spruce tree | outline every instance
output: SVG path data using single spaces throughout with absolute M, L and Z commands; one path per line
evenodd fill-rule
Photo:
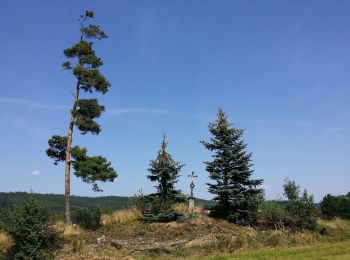
M 212 161 L 205 162 L 207 170 L 210 178 L 213 182 L 207 184 L 209 192 L 215 195 L 214 200 L 218 202 L 211 212 L 212 216 L 220 218 L 228 219 L 233 222 L 239 224 L 250 225 L 255 223 L 257 219 L 257 215 L 258 207 L 262 197 L 262 190 L 256 187 L 262 184 L 263 180 L 259 179 L 251 179 L 253 172 L 251 160 L 251 154 L 246 151 L 246 144 L 242 138 L 244 130 L 232 126 L 228 121 L 227 117 L 221 108 L 218 113 L 217 120 L 213 123 L 209 123 L 209 130 L 212 136 L 209 142 L 201 141 L 207 150 L 214 152 Z
M 100 134 L 100 126 L 94 119 L 100 117 L 101 113 L 105 110 L 104 106 L 99 105 L 97 99 L 81 99 L 81 92 L 89 93 L 98 92 L 104 94 L 108 92 L 110 84 L 100 72 L 99 67 L 103 65 L 102 59 L 97 57 L 93 49 L 94 41 L 108 38 L 104 31 L 102 31 L 98 25 L 91 24 L 87 24 L 90 19 L 94 18 L 94 13 L 86 10 L 85 14 L 80 16 L 80 40 L 72 45 L 73 46 L 64 50 L 64 54 L 69 60 L 62 64 L 63 68 L 71 72 L 76 79 L 75 93 L 71 111 L 70 112 L 70 119 L 67 136 L 63 136 L 55 135 L 48 141 L 49 147 L 46 152 L 48 156 L 54 159 L 56 166 L 60 161 L 65 161 L 65 224 L 71 224 L 70 211 L 70 174 L 71 166 L 74 168 L 76 176 L 81 178 L 85 182 L 93 184 L 93 191 L 101 191 L 96 182 L 100 181 L 104 182 L 109 181 L 113 181 L 118 176 L 107 160 L 100 156 L 88 156 L 86 148 L 82 148 L 78 146 L 72 147 L 73 131 L 75 126 L 84 135 L 89 132 L 94 135 Z
M 147 178 L 154 182 L 158 184 L 154 187 L 157 189 L 157 193 L 153 194 L 162 202 L 168 202 L 170 203 L 176 201 L 181 195 L 181 190 L 176 190 L 175 185 L 178 181 L 179 175 L 181 169 L 184 165 L 179 162 L 174 161 L 171 155 L 166 151 L 168 143 L 165 135 L 164 134 L 162 143 L 156 159 L 150 161 L 149 175 L 147 175 Z

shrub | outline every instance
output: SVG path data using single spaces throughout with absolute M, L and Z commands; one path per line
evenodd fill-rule
M 174 221 L 181 221 L 184 215 L 181 213 L 177 211 L 171 210 L 167 210 L 165 211 L 160 212 L 157 214 L 148 213 L 144 214 L 141 218 L 141 221 L 146 222 L 144 223 L 159 222 L 166 223 Z
M 267 226 L 268 227 L 272 228 L 277 229 L 283 228 L 285 226 L 288 214 L 282 202 L 278 201 L 272 201 L 268 202 L 265 202 L 262 208 L 260 213 L 260 217 L 262 220 L 262 224 Z
M 83 239 L 79 236 L 78 236 L 74 238 L 71 243 L 72 248 L 72 252 L 75 253 L 79 251 L 83 248 L 84 244 L 84 243 Z
M 293 230 L 301 230 L 305 229 L 314 230 L 316 227 L 316 222 L 319 215 L 319 212 L 314 203 L 313 196 L 308 194 L 305 188 L 302 196 L 300 198 L 300 187 L 293 181 L 286 179 L 284 186 L 284 193 L 288 200 L 286 202 L 285 208 L 288 214 L 286 221 L 286 225 Z
M 25 202 L 23 206 L 16 209 L 7 220 L 6 231 L 12 238 L 15 244 L 9 254 L 10 259 L 43 259 L 54 249 L 58 247 L 59 243 L 59 237 L 52 225 L 52 220 L 47 209 L 39 205 L 37 200 L 32 196 L 28 201 Z
M 314 230 L 316 227 L 316 221 L 319 216 L 319 212 L 314 204 L 313 197 L 308 195 L 305 189 L 304 195 L 296 200 L 292 201 L 288 201 L 286 205 L 286 210 L 288 214 L 288 217 L 286 221 L 286 225 L 290 227 L 291 229 L 296 230 L 304 230 L 302 229 Z
M 0 232 L 0 259 L 2 259 L 2 255 L 6 253 L 13 245 L 13 241 L 12 240 L 6 233 Z
M 134 206 L 143 214 L 158 214 L 163 211 L 168 210 L 170 210 L 174 204 L 174 201 L 164 200 L 154 194 L 146 195 L 144 195 L 141 193 L 135 197 L 133 203 Z
M 176 221 L 183 216 L 183 214 L 179 212 L 171 210 L 167 210 L 167 211 L 160 212 L 157 216 L 157 221 L 160 222 L 165 222 L 163 223 L 169 222 Z
M 272 228 L 278 229 L 286 227 L 294 231 L 307 229 L 308 230 L 315 230 L 316 226 L 316 222 L 319 215 L 319 211 L 314 203 L 313 196 L 308 194 L 305 189 L 301 197 L 300 194 L 300 187 L 293 181 L 286 179 L 284 186 L 284 194 L 288 199 L 285 201 L 274 201 L 266 202 L 262 208 L 260 214 L 262 224 Z
M 261 206 L 264 200 L 264 195 L 261 193 L 255 194 L 251 194 L 247 193 L 241 199 L 234 202 L 234 206 L 226 205 L 221 204 L 220 202 L 214 205 L 210 210 L 210 216 L 216 218 L 225 219 L 232 223 L 239 225 L 246 226 L 253 226 L 257 224 L 259 215 L 258 213 Z
M 132 203 L 138 211 L 142 213 L 141 221 L 148 223 L 153 222 L 166 222 L 177 221 L 184 215 L 178 211 L 173 209 L 176 202 L 175 200 L 165 200 L 160 197 L 157 194 L 143 195 L 141 191 L 138 195 L 136 195 Z M 183 199 L 177 201 L 182 203 Z
M 182 215 L 181 217 L 180 215 L 176 221 L 179 223 L 185 223 L 185 222 L 197 219 L 199 216 L 199 214 L 195 212 L 193 213 L 184 213 L 186 214 L 181 213 Z M 212 227 L 208 227 L 209 230 Z
M 0 209 L 0 231 L 6 230 L 5 229 L 5 220 L 7 213 L 6 214 L 5 210 Z
M 98 207 L 95 211 L 90 211 L 86 209 L 84 209 L 78 210 L 74 212 L 72 217 L 73 221 L 73 223 L 77 224 L 82 228 L 88 230 L 94 230 L 92 231 L 99 229 L 101 226 L 101 217 L 102 213 Z

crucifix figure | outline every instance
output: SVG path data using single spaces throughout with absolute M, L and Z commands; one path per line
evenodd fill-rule
M 191 189 L 191 193 L 190 197 L 193 198 L 194 198 L 193 195 L 193 190 L 195 186 L 194 182 L 194 178 L 199 177 L 196 175 L 194 175 L 194 171 L 193 170 L 191 175 L 188 175 L 189 178 L 190 176 L 192 180 L 191 181 L 190 187 Z
M 189 206 L 188 210 L 190 214 L 194 213 L 194 199 L 193 190 L 195 186 L 194 182 L 194 178 L 198 177 L 195 174 L 194 176 L 194 172 L 193 170 L 191 175 L 189 175 L 187 176 L 192 178 L 190 186 L 191 190 L 191 194 L 189 198 Z

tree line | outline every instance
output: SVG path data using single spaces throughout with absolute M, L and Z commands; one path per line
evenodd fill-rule
M 320 204 L 320 208 L 323 216 L 328 219 L 331 219 L 337 217 L 345 219 L 350 219 L 350 192 L 349 192 L 345 195 L 341 195 L 337 196 L 329 194 L 326 195 L 322 200 Z

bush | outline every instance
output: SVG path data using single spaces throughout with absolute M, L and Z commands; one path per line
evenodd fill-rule
M 156 194 L 144 195 L 141 191 L 134 199 L 132 204 L 136 207 L 136 209 L 140 211 L 142 215 L 141 221 L 148 223 L 153 222 L 162 222 L 166 223 L 167 222 L 176 221 L 183 217 L 183 214 L 173 209 L 175 203 L 184 201 L 183 197 L 178 197 L 178 200 L 165 200 L 160 197 Z
M 163 211 L 170 210 L 174 204 L 174 202 L 172 201 L 166 201 L 153 194 L 148 195 L 144 195 L 141 193 L 135 197 L 133 201 L 133 205 L 143 214 L 156 214 L 156 215 Z
M 53 249 L 57 248 L 59 244 L 59 237 L 52 225 L 52 220 L 47 209 L 39 205 L 37 200 L 32 196 L 28 201 L 25 202 L 23 206 L 18 208 L 7 218 L 6 222 L 7 224 L 5 228 L 7 233 L 11 236 L 15 244 L 9 253 L 9 257 L 12 259 L 43 259 L 47 257 Z
M 6 223 L 5 221 L 7 213 L 6 214 L 5 210 L 0 209 L 0 232 L 4 230 L 5 230 L 5 223 Z
M 268 202 L 265 202 L 261 210 L 260 217 L 262 220 L 262 224 L 268 227 L 276 229 L 279 229 L 284 227 L 286 223 L 287 217 L 288 219 L 288 214 L 282 202 L 278 201 L 272 201 Z
M 75 236 L 71 243 L 72 248 L 72 252 L 75 253 L 79 251 L 83 248 L 84 244 L 84 242 L 82 238 L 78 236 L 76 238 Z
M 286 227 L 294 231 L 307 229 L 308 230 L 315 230 L 316 226 L 316 222 L 319 215 L 319 212 L 313 201 L 313 196 L 309 195 L 305 189 L 301 197 L 300 194 L 300 187 L 293 181 L 286 179 L 284 186 L 284 193 L 287 198 L 287 201 L 274 201 L 266 202 L 262 208 L 260 215 L 261 220 L 262 224 L 272 228 L 278 229 Z
M 146 223 L 157 222 L 167 223 L 169 222 L 181 220 L 182 217 L 183 219 L 183 214 L 177 211 L 171 210 L 165 210 L 167 211 L 163 211 L 157 214 L 148 213 L 144 214 L 141 218 L 141 222 L 142 221 Z
M 95 231 L 101 227 L 101 215 L 102 215 L 101 211 L 98 207 L 95 211 L 90 211 L 86 209 L 78 210 L 74 212 L 72 218 L 74 223 L 78 225 L 82 228 L 87 230 L 91 230 Z
M 169 211 L 164 211 L 158 214 L 157 219 L 158 222 L 165 222 L 163 223 L 169 222 L 176 221 L 183 216 L 183 214 L 179 212 L 171 210 L 167 210 Z
M 288 214 L 288 217 L 285 224 L 293 230 L 301 230 L 306 229 L 311 230 L 315 230 L 317 218 L 319 217 L 319 212 L 314 204 L 313 197 L 308 195 L 305 190 L 302 197 L 292 201 L 288 201 L 286 205 L 286 210 Z
M 240 201 L 236 201 L 233 207 L 229 208 L 226 206 L 219 203 L 213 206 L 210 211 L 210 216 L 216 218 L 225 219 L 232 223 L 239 225 L 246 226 L 254 226 L 258 221 L 258 215 L 259 209 L 264 200 L 263 193 L 257 194 L 246 194 Z
M 181 213 L 182 216 L 179 216 L 176 221 L 179 223 L 183 223 L 193 220 L 197 219 L 199 216 L 199 214 L 197 213 L 189 213 L 183 214 Z M 208 228 L 210 228 L 209 226 Z

